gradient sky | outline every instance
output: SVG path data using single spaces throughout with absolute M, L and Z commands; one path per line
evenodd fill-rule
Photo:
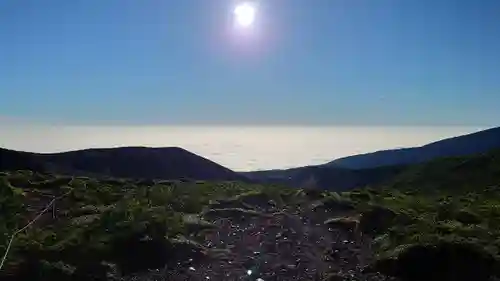
M 21 118 L 54 122 L 93 124 L 107 122 L 129 124 L 304 124 L 333 125 L 461 125 L 495 126 L 500 118 L 500 19 L 500 0 L 260 0 L 256 24 L 252 32 L 243 33 L 232 28 L 230 14 L 235 1 L 229 0 L 1 0 L 0 8 L 0 115 L 6 118 Z

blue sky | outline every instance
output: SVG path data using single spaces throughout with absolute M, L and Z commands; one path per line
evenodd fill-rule
M 230 14 L 235 0 L 43 0 L 2 0 L 0 6 L 0 117 L 84 124 L 116 123 L 127 124 L 211 124 L 404 125 L 468 125 L 495 126 L 500 118 L 500 23 L 498 19 L 500 4 L 499 0 L 353 0 L 260 0 L 256 23 L 252 33 L 243 33 L 232 28 Z

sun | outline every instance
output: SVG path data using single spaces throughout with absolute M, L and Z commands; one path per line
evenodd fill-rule
M 235 7 L 233 12 L 234 14 L 234 19 L 237 26 L 246 28 L 250 27 L 254 24 L 256 12 L 256 7 L 250 3 L 249 2 L 246 2 L 239 4 Z

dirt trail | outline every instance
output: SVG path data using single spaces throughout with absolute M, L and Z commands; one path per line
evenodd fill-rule
M 298 208 L 281 211 L 274 209 L 268 209 L 260 215 L 246 216 L 222 215 L 217 213 L 205 216 L 204 219 L 215 224 L 218 228 L 205 233 L 198 241 L 210 250 L 210 257 L 202 262 L 197 264 L 187 262 L 179 265 L 177 269 L 170 270 L 162 276 L 169 275 L 164 279 L 150 279 L 178 281 L 184 280 L 219 280 L 223 281 L 242 280 L 274 281 L 311 280 L 329 280 L 333 281 L 350 280 L 389 280 L 378 275 L 362 273 L 363 261 L 369 257 L 365 244 L 348 230 L 325 225 L 324 221 L 333 216 L 323 211 L 314 211 L 308 208 L 302 210 Z

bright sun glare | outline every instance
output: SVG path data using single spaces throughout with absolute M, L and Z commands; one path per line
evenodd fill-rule
M 235 21 L 238 26 L 243 27 L 251 27 L 254 22 L 255 18 L 256 10 L 255 6 L 250 3 L 246 2 L 243 3 L 239 4 L 238 4 L 235 8 L 233 12 L 235 17 Z

